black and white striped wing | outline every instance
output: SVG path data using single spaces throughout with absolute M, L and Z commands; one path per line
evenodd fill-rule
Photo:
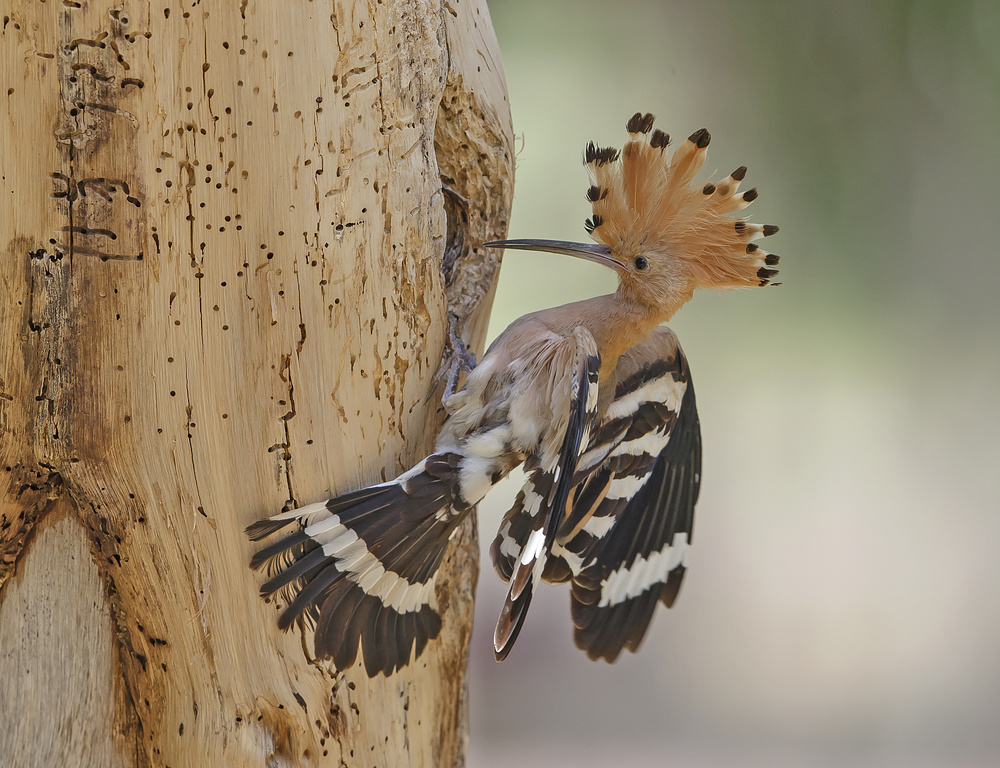
M 546 571 L 557 535 L 576 480 L 578 462 L 589 445 L 597 411 L 600 361 L 595 341 L 590 333 L 578 328 L 565 345 L 566 365 L 556 365 L 552 373 L 556 377 L 565 376 L 569 386 L 565 396 L 553 398 L 553 409 L 565 409 L 560 448 L 550 456 L 532 455 L 525 463 L 529 476 L 516 507 L 521 513 L 508 513 L 507 518 L 516 518 L 517 531 L 512 537 L 508 528 L 506 538 L 502 524 L 494 559 L 498 571 L 507 577 L 509 589 L 494 632 L 494 652 L 498 661 L 506 658 L 523 624 L 534 590 Z
M 582 521 L 562 538 L 563 557 L 572 573 L 572 611 L 576 644 L 593 659 L 615 660 L 624 647 L 634 652 L 644 636 L 658 600 L 670 607 L 676 598 L 685 570 L 685 557 L 692 538 L 694 507 L 698 497 L 701 469 L 701 439 L 694 392 L 687 363 L 673 333 L 664 328 L 620 361 L 616 394 L 596 435 L 623 435 L 598 469 L 577 488 L 572 504 L 585 512 L 570 516 Z

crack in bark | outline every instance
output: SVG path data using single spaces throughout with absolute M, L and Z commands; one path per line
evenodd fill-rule
M 204 504 L 201 492 L 197 469 L 197 464 L 194 453 L 191 416 L 193 412 L 193 407 L 190 394 L 190 386 L 187 365 L 185 365 L 185 390 L 186 406 L 185 411 L 187 419 L 185 426 L 185 432 L 187 436 L 188 451 L 190 460 L 192 473 L 199 504 L 198 510 L 203 516 L 208 517 L 204 510 Z
M 289 423 L 296 415 L 296 410 L 294 398 L 294 385 L 291 373 L 291 355 L 282 355 L 282 366 L 279 372 L 279 378 L 287 384 L 289 411 L 281 416 L 285 437 L 284 450 L 282 458 L 285 466 L 285 477 L 289 503 L 293 509 L 298 505 L 292 486 L 292 474 L 290 445 L 291 441 Z

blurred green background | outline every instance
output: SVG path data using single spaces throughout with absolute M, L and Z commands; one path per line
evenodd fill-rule
M 1000 314 L 995 189 L 1000 179 L 1000 2 L 719 2 L 597 2 L 593 0 L 493 0 L 489 5 L 502 50 L 519 150 L 511 236 L 585 240 L 585 142 L 622 145 L 625 120 L 635 111 L 652 111 L 676 142 L 703 125 L 714 135 L 703 177 L 749 165 L 746 187 L 758 186 L 761 196 L 747 211 L 756 222 L 781 225 L 767 247 L 781 254 L 781 287 L 699 295 L 671 322 L 686 349 L 696 381 L 705 447 L 704 476 L 690 567 L 676 608 L 658 611 L 644 645 L 612 666 L 590 662 L 573 646 L 567 588 L 543 587 L 512 655 L 502 666 L 492 660 L 490 638 L 504 590 L 484 558 L 472 651 L 470 766 L 901 766 L 1000 766 Z M 614 290 L 614 277 L 603 269 L 559 256 L 512 252 L 505 256 L 491 336 L 522 313 Z M 517 487 L 507 482 L 481 508 L 484 552 Z

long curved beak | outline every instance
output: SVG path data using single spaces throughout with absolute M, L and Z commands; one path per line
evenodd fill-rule
M 606 245 L 578 243 L 566 241 L 524 239 L 496 241 L 484 243 L 484 247 L 495 247 L 509 249 L 542 251 L 574 256 L 594 262 L 615 270 L 622 266 L 611 256 L 611 249 Z

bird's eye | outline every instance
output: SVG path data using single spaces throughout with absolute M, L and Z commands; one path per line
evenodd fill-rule
M 640 256 L 635 258 L 633 263 L 636 270 L 642 272 L 648 270 L 648 262 L 646 258 Z

